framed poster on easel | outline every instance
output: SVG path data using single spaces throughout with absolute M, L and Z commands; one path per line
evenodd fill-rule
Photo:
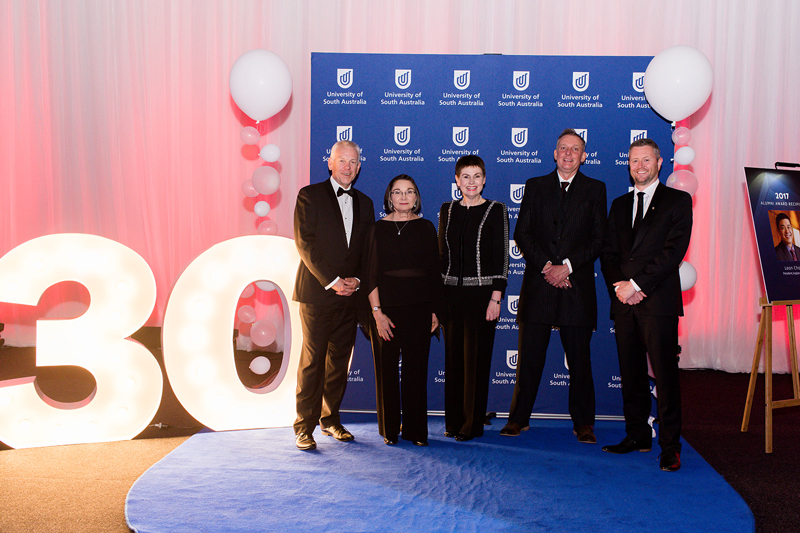
M 778 408 L 800 405 L 800 380 L 798 376 L 798 367 L 793 307 L 800 304 L 800 206 L 800 172 L 776 169 L 783 164 L 777 163 L 775 169 L 745 168 L 750 207 L 766 296 L 760 299 L 761 316 L 742 426 L 743 433 L 748 429 L 762 346 L 765 352 L 765 453 L 772 453 L 772 410 Z M 772 307 L 785 305 L 789 333 L 791 368 L 793 384 L 793 399 L 773 401 L 772 394 Z

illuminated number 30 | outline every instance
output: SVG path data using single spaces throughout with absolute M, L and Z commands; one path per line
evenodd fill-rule
M 53 284 L 69 280 L 85 285 L 92 301 L 84 314 L 74 319 L 37 321 L 36 366 L 75 365 L 86 369 L 96 378 L 96 389 L 86 400 L 72 404 L 59 403 L 42 394 L 31 377 L 0 383 L 0 441 L 16 448 L 131 439 L 143 430 L 158 410 L 162 393 L 162 375 L 157 362 L 146 348 L 126 338 L 142 326 L 150 315 L 156 300 L 156 285 L 151 269 L 139 255 L 122 244 L 97 236 L 78 234 L 58 234 L 36 238 L 17 247 L 0 259 L 0 301 L 35 306 L 43 292 Z M 299 339 L 298 305 L 285 299 L 284 289 L 292 288 L 298 257 L 293 241 L 282 237 L 260 235 L 236 238 L 213 246 L 193 261 L 176 282 L 168 302 L 162 330 L 162 345 L 167 374 L 178 399 L 195 418 L 214 430 L 225 430 L 290 425 L 294 417 L 297 356 L 294 347 L 283 361 L 272 386 L 262 389 L 248 389 L 239 381 L 235 368 L 231 338 L 237 301 L 246 284 L 258 279 L 269 279 L 278 287 L 284 310 L 286 349 L 301 344 L 292 340 L 292 324 L 297 324 L 294 338 Z

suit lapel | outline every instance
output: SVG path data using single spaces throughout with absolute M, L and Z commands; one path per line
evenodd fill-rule
M 345 251 L 348 247 L 348 246 L 344 221 L 335 191 L 328 180 L 326 183 L 326 196 L 331 204 L 331 207 L 336 216 L 335 218 L 338 220 L 338 225 L 341 230 L 340 234 L 341 236 L 341 243 L 344 247 Z

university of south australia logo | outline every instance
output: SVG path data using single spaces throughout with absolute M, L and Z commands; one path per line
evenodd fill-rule
M 396 86 L 400 89 L 407 89 L 411 84 L 411 69 L 395 69 L 395 82 Z
M 632 86 L 635 91 L 640 93 L 644 92 L 644 81 L 645 73 L 641 72 L 633 72 L 632 75 Z
M 469 140 L 469 127 L 453 127 L 452 132 L 452 139 L 454 144 L 459 147 L 463 146 L 467 144 Z
M 514 260 L 518 260 L 522 259 L 522 254 L 520 248 L 516 244 L 515 240 L 511 239 L 513 240 L 509 240 L 509 251 L 510 257 Z
M 337 126 L 337 133 L 336 138 L 337 142 L 340 141 L 352 141 L 353 137 L 352 130 L 352 126 Z
M 524 147 L 527 143 L 528 139 L 528 128 L 511 128 L 511 135 L 512 143 L 515 147 L 520 148 Z
M 589 86 L 589 72 L 573 72 L 573 76 L 572 83 L 574 89 L 579 92 L 583 92 L 587 90 Z
M 517 314 L 518 307 L 519 295 L 509 295 L 508 298 L 508 308 L 509 312 L 515 315 Z
M 527 89 L 529 85 L 530 74 L 529 71 L 514 71 L 513 73 L 512 82 L 514 89 L 518 91 L 523 91 Z
M 631 130 L 630 135 L 630 143 L 646 138 L 647 138 L 647 130 Z
M 588 129 L 584 128 L 573 128 L 576 133 L 583 139 L 584 143 L 588 143 Z
M 463 198 L 461 192 L 456 183 L 452 183 L 451 186 L 451 196 L 454 201 L 459 201 Z
M 524 195 L 524 191 L 525 185 L 523 184 L 510 184 L 510 197 L 511 201 L 517 204 L 521 203 Z
M 410 126 L 394 126 L 394 139 L 396 144 L 402 146 L 407 145 L 410 140 Z
M 353 82 L 353 71 L 352 67 L 347 69 L 337 69 L 337 82 L 339 86 L 343 89 L 350 88 Z
M 454 86 L 459 90 L 464 90 L 468 88 L 470 84 L 470 70 L 454 70 Z
M 509 368 L 516 371 L 517 366 L 518 354 L 518 350 L 507 350 L 506 359 L 506 363 Z

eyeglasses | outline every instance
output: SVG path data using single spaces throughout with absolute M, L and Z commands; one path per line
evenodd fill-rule
M 412 196 L 416 195 L 416 191 L 412 189 L 410 189 L 406 191 L 396 190 L 391 191 L 391 195 L 395 197 L 408 196 Z

